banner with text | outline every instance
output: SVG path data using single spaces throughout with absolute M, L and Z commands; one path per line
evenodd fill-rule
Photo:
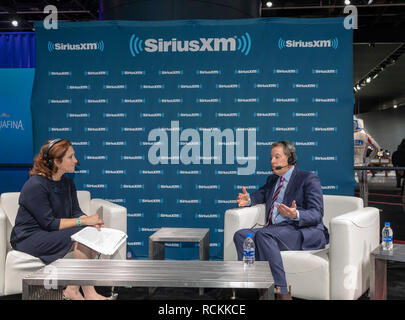
M 249 193 L 257 190 L 271 173 L 270 162 L 271 143 L 280 140 L 291 140 L 297 148 L 298 168 L 318 173 L 325 194 L 353 195 L 353 152 L 352 31 L 344 29 L 343 18 L 327 19 L 266 19 L 167 21 L 154 22 L 116 21 L 60 23 L 58 30 L 45 30 L 40 23 L 36 23 L 37 43 L 37 66 L 32 101 L 35 152 L 48 139 L 58 137 L 71 140 L 81 165 L 74 174 L 77 189 L 90 190 L 92 197 L 104 198 L 128 208 L 128 258 L 148 258 L 148 237 L 161 227 L 191 227 L 210 228 L 210 259 L 223 259 L 224 211 L 236 206 L 236 197 L 244 185 Z M 181 257 L 198 258 L 197 243 L 166 243 L 166 258 L 173 259 Z

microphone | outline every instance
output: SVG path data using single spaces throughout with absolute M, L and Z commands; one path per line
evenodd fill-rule
M 80 166 L 80 163 L 78 159 L 76 165 L 76 166 Z
M 284 165 L 286 166 L 279 166 L 275 167 L 276 172 L 277 171 L 282 169 L 283 168 L 288 167 L 288 165 Z

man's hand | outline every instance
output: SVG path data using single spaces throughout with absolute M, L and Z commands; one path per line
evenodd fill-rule
M 249 197 L 249 195 L 246 190 L 245 187 L 242 187 L 242 193 L 239 193 L 237 198 L 236 200 L 238 204 L 239 207 L 243 207 L 247 205 L 248 205 Z
M 278 204 L 277 207 L 278 212 L 280 212 L 283 216 L 287 218 L 296 219 L 297 217 L 296 204 L 295 200 L 293 200 L 291 208 L 283 204 Z

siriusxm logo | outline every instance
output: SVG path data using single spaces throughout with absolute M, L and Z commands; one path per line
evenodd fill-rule
M 70 127 L 59 128 L 53 127 L 48 127 L 48 132 L 71 132 L 72 130 L 72 128 Z
M 48 50 L 49 52 L 58 51 L 95 51 L 99 50 L 100 51 L 104 51 L 104 43 L 102 40 L 98 42 L 88 43 L 58 43 L 60 42 L 54 43 L 48 40 Z
M 94 188 L 95 189 L 108 189 L 108 185 L 106 184 L 83 184 L 83 188 L 86 189 Z
M 128 172 L 124 169 L 125 170 L 110 170 L 102 169 L 102 175 L 126 175 L 127 173 Z
M 318 112 L 309 112 L 305 113 L 301 112 L 293 112 L 292 115 L 293 119 L 295 117 L 318 117 Z
M 313 127 L 311 128 L 312 132 L 336 132 L 338 131 L 338 127 Z
M 235 36 L 227 38 L 202 38 L 190 40 L 180 40 L 176 38 L 173 38 L 169 40 L 165 40 L 162 38 L 155 39 L 151 38 L 144 40 L 141 39 L 134 34 L 130 38 L 129 44 L 131 55 L 135 57 L 137 55 L 143 52 L 151 53 L 162 52 L 208 52 L 221 52 L 232 51 L 230 52 L 238 51 L 247 56 L 251 49 L 251 37 L 246 31 L 241 37 Z
M 328 185 L 326 186 L 321 186 L 321 189 L 324 190 L 337 190 L 339 189 L 339 185 Z
M 312 156 L 312 161 L 338 161 L 338 156 Z
M 338 38 L 335 37 L 334 39 L 322 40 L 313 40 L 309 41 L 295 40 L 285 40 L 281 38 L 279 38 L 278 42 L 278 46 L 281 51 L 284 48 L 330 48 L 337 49 L 339 44 Z
M 157 213 L 157 218 L 171 218 L 180 219 L 182 218 L 182 214 L 180 213 Z

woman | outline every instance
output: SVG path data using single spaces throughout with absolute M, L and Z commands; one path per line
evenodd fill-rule
M 95 259 L 96 252 L 85 246 L 71 240 L 71 236 L 86 226 L 95 226 L 98 230 L 105 224 L 98 214 L 88 216 L 82 212 L 79 206 L 74 182 L 69 178 L 64 176 L 64 173 L 74 172 L 75 166 L 78 162 L 76 158 L 70 141 L 61 139 L 54 139 L 45 143 L 41 148 L 39 155 L 34 158 L 34 165 L 31 171 L 29 180 L 24 184 L 19 197 L 19 208 L 10 240 L 12 247 L 16 250 L 24 252 L 39 258 L 46 264 L 50 263 L 65 256 L 69 252 L 73 250 L 75 259 Z M 79 292 L 80 286 L 68 286 L 64 292 L 64 299 L 80 300 L 87 299 L 96 300 L 107 299 L 96 292 L 94 286 L 81 286 L 84 296 Z

